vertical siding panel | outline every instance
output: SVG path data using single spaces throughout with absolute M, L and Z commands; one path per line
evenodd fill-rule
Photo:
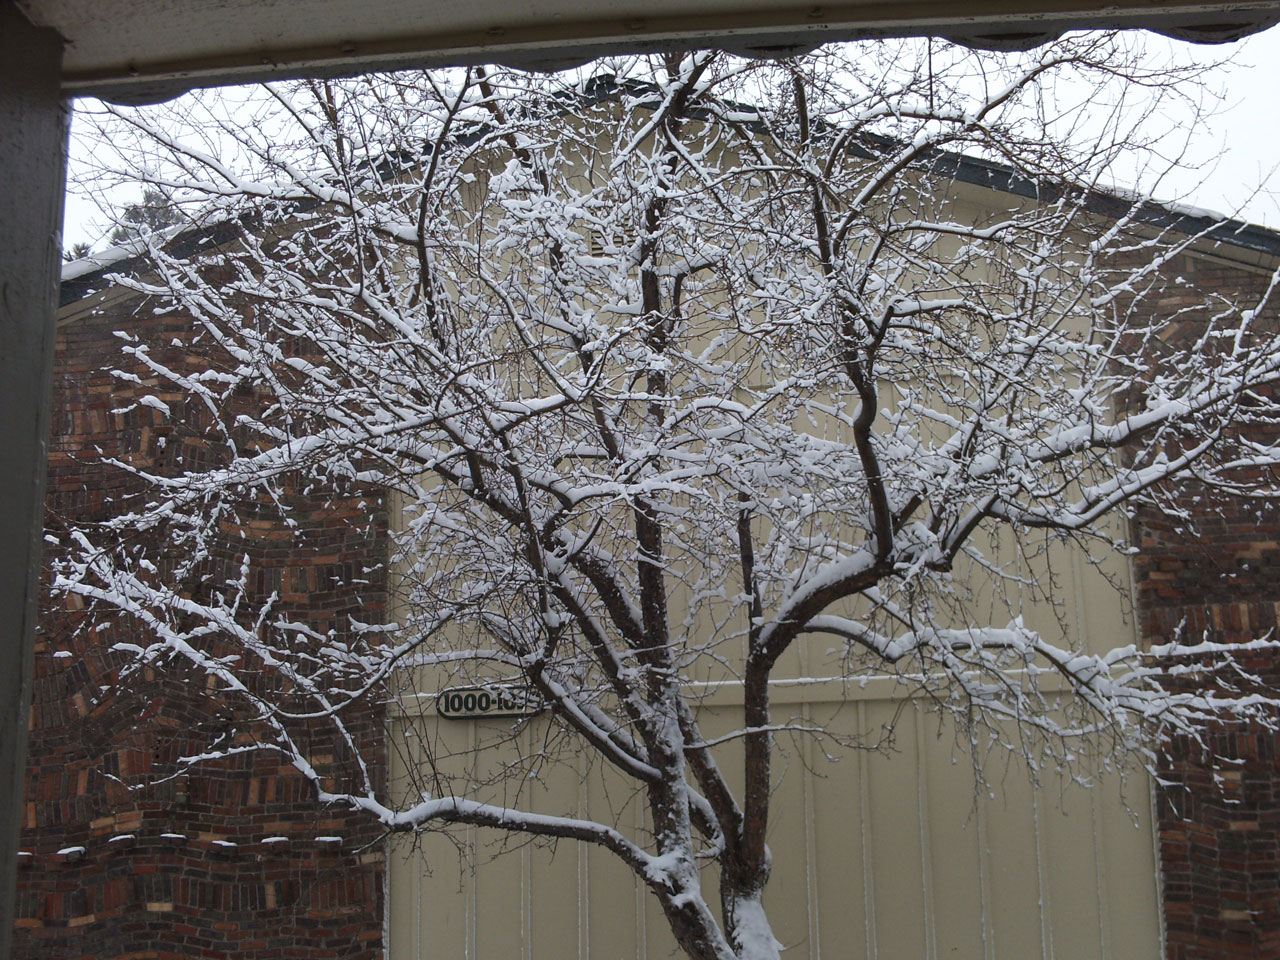
M 821 919 L 819 930 L 821 953 L 836 960 L 868 960 L 872 957 L 873 915 L 868 909 L 870 894 L 868 886 L 869 869 L 864 838 L 865 823 L 864 780 L 860 773 L 864 762 L 862 751 L 840 751 L 836 762 L 822 762 L 812 779 L 815 848 L 812 860 L 817 904 L 815 912 Z M 863 710 L 859 703 L 817 704 L 813 712 L 819 721 L 841 729 L 863 724 Z
M 1107 890 L 1104 859 L 1102 847 L 1102 820 L 1099 791 L 1095 790 L 1090 792 L 1090 812 L 1093 841 L 1095 893 L 1098 914 L 1099 960 L 1111 960 Z
M 431 834 L 420 837 L 420 849 L 408 855 L 403 864 L 417 873 L 416 883 L 407 886 L 416 894 L 416 907 L 407 933 L 396 935 L 406 927 L 393 917 L 392 945 L 402 939 L 412 948 L 402 953 L 397 946 L 393 956 L 409 958 L 463 958 L 467 953 L 468 915 L 470 911 L 470 871 L 454 841 L 465 843 L 465 835 L 459 830 L 452 838 Z M 391 879 L 394 884 L 404 874 L 398 874 Z
M 1141 773 L 1135 773 L 1123 791 L 1118 777 L 1109 777 L 1096 792 L 1100 824 L 1099 841 L 1102 875 L 1107 885 L 1100 892 L 1105 918 L 1110 956 L 1122 960 L 1157 960 L 1160 954 L 1159 905 L 1157 873 L 1150 818 L 1152 809 L 1150 779 Z M 1124 809 L 1126 801 L 1132 808 L 1132 814 Z
M 622 960 L 629 956 L 635 956 L 639 946 L 636 941 L 637 916 L 635 874 L 609 851 L 592 845 L 588 851 L 588 874 L 590 889 L 588 896 L 590 942 L 588 946 L 591 955 L 608 960 Z
M 858 775 L 863 879 L 865 938 L 868 960 L 879 960 L 879 953 L 877 935 L 878 920 L 876 908 L 876 888 L 874 870 L 874 853 L 870 838 L 873 826 L 869 784 L 871 767 L 869 753 L 860 750 Z M 859 700 L 858 705 L 858 730 L 862 734 L 868 730 L 868 712 L 866 702 Z
M 533 960 L 571 960 L 578 955 L 577 856 L 576 843 L 564 841 L 553 844 L 538 842 L 529 848 L 530 869 L 531 951 Z M 574 778 L 574 768 L 567 764 L 545 768 L 526 794 L 532 812 L 554 815 L 571 815 L 577 811 L 579 785 Z M 439 960 L 454 960 L 443 954 Z M 502 960 L 502 958 L 482 958 L 482 960 Z M 539 728 L 537 740 L 542 732 Z
M 808 927 L 807 931 L 808 953 L 809 960 L 821 960 L 821 940 L 820 907 L 817 882 L 815 804 L 814 799 L 817 746 L 812 737 L 805 737 L 802 747 L 804 762 L 800 772 L 802 783 L 805 886 Z M 801 676 L 814 676 L 810 643 L 798 644 Z M 814 727 L 814 704 L 807 702 L 801 705 L 801 716 L 806 726 Z
M 464 960 L 474 960 L 478 956 L 476 951 L 478 922 L 477 911 L 479 907 L 478 870 L 479 859 L 478 828 L 470 826 L 466 832 L 467 863 L 469 867 L 465 880 L 469 885 L 469 892 L 467 902 L 467 931 Z M 472 784 L 477 782 L 478 752 L 479 733 L 477 724 L 473 722 L 465 723 L 470 751 L 469 771 L 468 778 Z
M 1052 934 L 1051 946 L 1054 956 L 1063 960 L 1073 960 L 1078 957 L 1093 957 L 1104 960 L 1099 914 L 1096 835 L 1092 806 L 1094 792 L 1071 786 L 1064 788 L 1050 779 L 1040 792 L 1043 855 L 1046 861 L 1046 881 L 1050 892 L 1048 920 Z
M 487 828 L 477 828 L 472 832 L 474 876 L 474 905 L 471 934 L 474 957 L 519 960 L 527 951 L 524 924 L 524 851 L 526 838 Z M 524 739 L 522 734 L 514 733 L 509 720 L 487 719 L 467 722 L 474 751 L 471 764 L 476 782 L 500 783 L 503 757 L 491 747 L 495 743 L 508 743 L 513 735 Z M 526 804 L 529 792 L 523 784 L 506 784 L 476 791 L 475 797 L 497 804 L 519 806 Z
M 932 868 L 933 857 L 931 848 L 929 775 L 924 732 L 924 719 L 921 714 L 921 708 L 917 705 L 911 713 L 917 782 L 916 801 L 916 817 L 920 840 L 920 869 L 924 912 L 923 921 L 923 930 L 925 937 L 925 960 L 938 960 L 938 935 L 935 902 L 936 893 Z
M 387 881 L 386 897 L 387 933 L 386 960 L 414 960 L 421 956 L 421 929 L 423 921 L 422 896 L 424 866 L 421 854 L 409 836 L 392 838 L 387 847 Z M 419 740 L 405 737 L 406 723 L 394 719 L 387 726 L 387 739 L 392 748 L 387 751 L 390 759 L 388 772 L 389 792 L 394 793 L 404 781 L 406 765 L 419 762 Z
M 589 954 L 603 960 L 623 960 L 636 954 L 637 923 L 634 872 L 609 851 L 597 845 L 582 844 L 586 857 L 588 946 Z M 634 783 L 609 765 L 598 765 L 587 790 L 587 815 L 599 822 L 616 824 L 625 834 L 635 819 L 635 808 L 643 805 Z
M 647 919 L 649 891 L 639 877 L 633 875 L 633 881 L 635 912 L 635 932 L 636 960 L 648 960 L 647 931 Z M 632 827 L 634 836 L 641 836 L 644 828 L 645 808 L 642 799 L 633 805 Z
M 774 786 L 770 799 L 771 814 L 768 832 L 768 840 L 773 862 L 773 871 L 765 895 L 765 906 L 775 937 L 791 951 L 788 955 L 803 956 L 808 952 L 809 912 L 806 901 L 808 891 L 803 834 L 804 801 L 803 792 L 803 754 L 790 736 L 776 735 L 777 740 L 772 774 Z M 775 711 L 777 721 L 789 720 L 794 716 L 791 705 L 784 705 Z
M 1020 761 L 1010 760 L 1006 769 L 1006 757 L 993 757 L 985 774 L 992 780 L 987 792 L 995 794 L 988 809 L 987 823 L 992 902 L 991 916 L 994 922 L 995 956 L 1001 960 L 1026 960 L 1041 953 L 1039 892 L 1036 880 L 1035 829 L 1030 784 Z
M 407 839 L 392 842 L 388 857 L 388 911 L 391 922 L 387 960 L 412 960 L 420 956 L 421 948 L 420 930 L 422 919 L 421 905 L 422 865 L 418 854 Z
M 923 879 L 921 873 L 920 831 L 915 813 L 918 784 L 915 766 L 910 757 L 914 736 L 909 724 L 914 720 L 910 706 L 900 711 L 896 702 L 883 700 L 867 705 L 870 730 L 883 730 L 897 719 L 896 746 L 900 752 L 888 755 L 878 753 L 868 758 L 870 810 L 874 826 L 870 838 L 874 867 L 877 943 L 877 956 L 886 960 L 920 960 L 925 954 Z
M 533 903 L 532 899 L 533 885 L 533 860 L 530 847 L 527 843 L 520 850 L 520 866 L 521 888 L 520 893 L 521 915 L 521 933 L 522 939 L 521 960 L 533 960 L 534 953 L 533 934 Z M 534 748 L 534 724 L 528 723 L 521 733 L 525 755 L 532 756 Z M 526 792 L 532 805 L 533 787 Z
M 526 844 L 520 851 L 520 884 L 521 931 L 522 943 L 520 954 L 521 960 L 533 960 L 532 899 L 532 859 L 530 847 Z
M 931 881 L 937 956 L 946 960 L 982 960 L 984 895 L 980 847 L 981 831 L 971 764 L 967 754 L 960 754 L 948 727 L 941 727 L 941 736 L 935 736 L 936 717 L 924 713 L 919 719 L 924 732 L 922 754 L 928 769 L 929 802 L 925 810 L 929 832 Z
M 477 828 L 471 827 L 466 830 L 467 869 L 464 876 L 467 891 L 466 902 L 466 936 L 464 950 L 464 960 L 475 960 L 477 956 L 476 947 L 478 920 L 477 913 L 479 906 L 478 897 L 479 891 L 477 867 L 479 854 L 477 838 Z
M 813 738 L 806 738 L 803 746 L 805 762 L 801 771 L 803 793 L 805 889 L 808 918 L 808 960 L 821 960 L 821 935 L 818 867 L 815 854 L 817 845 L 814 792 L 816 788 L 815 777 L 816 747 Z M 808 726 L 813 724 L 813 710 L 811 704 L 804 704 L 802 716 Z
M 994 926 L 993 905 L 992 874 L 990 846 L 989 804 L 991 799 L 986 786 L 980 782 L 975 782 L 977 801 L 976 817 L 978 830 L 979 888 L 981 899 L 982 941 L 984 960 L 994 960 L 996 953 L 996 934 Z
M 1046 860 L 1046 838 L 1043 832 L 1048 828 L 1044 818 L 1042 791 L 1038 785 L 1031 790 L 1037 891 L 1039 895 L 1039 921 L 1041 945 L 1041 955 L 1044 960 L 1053 960 L 1053 947 L 1051 921 L 1051 893 L 1046 873 L 1048 866 Z
M 589 850 L 586 843 L 573 843 L 573 849 L 576 854 L 577 882 L 578 960 L 590 960 L 591 950 L 590 911 L 591 887 Z M 587 772 L 586 757 L 579 755 L 576 764 L 576 773 L 578 780 L 578 797 L 576 809 L 579 815 L 589 815 L 590 805 L 590 794 Z
M 446 834 L 428 832 L 417 837 L 417 850 L 410 856 L 420 876 L 418 887 L 418 911 L 420 918 L 415 917 L 415 940 L 420 929 L 421 942 L 416 944 L 418 958 L 448 957 L 461 959 L 475 955 L 469 936 L 470 917 L 474 907 L 471 866 L 475 860 L 468 857 L 469 839 L 474 830 L 455 826 Z M 441 723 L 432 727 L 415 717 L 411 723 L 418 734 L 405 746 L 409 762 L 421 767 L 428 749 L 439 755 L 465 755 L 466 748 L 473 743 L 468 725 Z M 407 838 L 407 843 L 412 849 L 414 841 Z
M 524 921 L 521 908 L 523 904 L 522 876 L 524 856 L 523 841 L 518 838 L 504 838 L 498 830 L 477 830 L 478 854 L 475 871 L 477 895 L 475 914 L 475 957 L 514 960 L 526 954 Z

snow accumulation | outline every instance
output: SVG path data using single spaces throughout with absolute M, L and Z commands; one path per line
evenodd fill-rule
M 119 245 L 112 246 L 83 258 L 63 264 L 60 279 L 64 282 L 78 279 L 147 254 L 149 248 L 147 240 L 139 238 Z M 150 245 L 154 246 L 175 238 L 192 227 L 189 223 L 183 223 L 153 233 L 150 238 Z M 216 224 L 204 224 L 203 229 L 209 229 Z

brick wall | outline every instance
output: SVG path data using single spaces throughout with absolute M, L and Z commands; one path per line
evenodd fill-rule
M 1207 751 L 1183 738 L 1169 742 L 1161 760 L 1161 786 L 1157 788 L 1158 852 L 1162 872 L 1167 951 L 1170 960 L 1280 959 L 1280 777 L 1276 738 L 1253 730 L 1224 727 L 1207 733 Z M 1225 642 L 1245 641 L 1275 630 L 1280 602 L 1280 511 L 1206 497 L 1182 502 L 1193 512 L 1190 522 L 1145 513 L 1135 524 L 1135 585 L 1141 629 L 1153 642 L 1208 637 Z M 1266 276 L 1187 256 L 1175 269 L 1190 282 L 1187 289 L 1257 294 L 1266 283 Z M 1275 686 L 1280 685 L 1280 667 L 1271 656 L 1260 656 L 1249 665 Z M 1190 306 L 1193 294 L 1165 293 L 1161 309 Z M 1192 315 L 1185 325 L 1189 334 L 1197 323 Z
M 116 686 L 120 660 L 110 644 L 137 638 L 137 623 L 89 620 L 82 602 L 45 603 L 37 642 L 14 958 L 34 958 L 372 958 L 382 956 L 383 854 L 379 831 L 366 818 L 317 805 L 304 778 L 261 751 L 202 766 L 150 787 L 132 787 L 174 773 L 176 758 L 210 742 L 226 726 L 226 706 L 202 677 L 147 674 Z M 211 457 L 198 409 L 184 409 L 181 396 L 158 394 L 175 412 L 169 421 L 149 407 L 131 405 L 132 393 L 158 393 L 155 384 L 129 385 L 107 375 L 105 366 L 131 368 L 114 330 L 126 330 L 170 365 L 200 368 L 209 364 L 185 317 L 157 314 L 149 303 L 116 297 L 83 299 L 59 330 L 46 528 L 61 542 L 69 527 L 110 516 L 139 492 L 126 473 L 102 464 L 109 455 L 163 470 Z M 236 570 L 245 552 L 251 556 L 257 593 L 280 592 L 281 612 L 320 631 L 344 629 L 349 614 L 376 623 L 385 605 L 386 507 L 376 491 L 298 492 L 292 504 L 302 521 L 296 531 L 283 528 L 273 510 L 246 507 L 208 560 L 212 570 Z M 372 707 L 352 723 L 377 776 L 382 776 L 381 719 Z M 352 758 L 321 740 L 313 751 L 330 759 L 328 775 L 347 776 Z

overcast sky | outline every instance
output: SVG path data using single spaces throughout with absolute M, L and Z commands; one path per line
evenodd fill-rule
M 1197 58 L 1217 60 L 1230 54 L 1236 62 L 1218 74 L 1215 84 L 1225 94 L 1220 112 L 1197 132 L 1189 160 L 1201 166 L 1163 184 L 1157 198 L 1193 205 L 1280 229 L 1280 134 L 1280 26 L 1236 44 L 1219 47 L 1180 46 Z M 99 249 L 106 245 L 100 214 L 91 202 L 75 194 L 74 186 L 68 195 L 64 245 L 87 241 Z M 1258 193 L 1256 189 L 1270 177 L 1273 186 Z M 138 197 L 124 197 L 122 204 Z
M 1230 214 L 1243 204 L 1242 219 L 1280 229 L 1280 172 L 1272 175 L 1280 161 L 1280 26 L 1234 45 L 1191 49 L 1213 58 L 1229 51 L 1237 62 L 1223 71 L 1220 83 L 1225 95 L 1222 110 L 1204 129 L 1196 144 L 1197 160 L 1208 165 L 1202 174 L 1188 174 L 1177 186 L 1182 196 L 1161 196 L 1167 200 L 1176 200 Z M 1272 189 L 1250 199 L 1250 193 L 1270 176 Z M 1202 176 L 1206 179 L 1202 186 L 1197 183 Z

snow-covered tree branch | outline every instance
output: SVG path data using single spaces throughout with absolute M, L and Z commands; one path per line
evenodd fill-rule
M 1056 600 L 1050 550 L 1127 554 L 1125 518 L 1137 510 L 1183 511 L 1188 496 L 1273 498 L 1280 446 L 1274 281 L 1254 296 L 1187 289 L 1176 313 L 1157 308 L 1182 256 L 1222 238 L 1140 197 L 1121 200 L 1103 190 L 1119 158 L 1170 144 L 1148 128 L 1163 98 L 1187 97 L 1194 74 L 1145 64 L 1123 38 L 1083 35 L 1022 54 L 997 56 L 915 43 L 824 50 L 800 60 L 757 64 L 710 53 L 627 59 L 548 78 L 494 68 L 269 86 L 231 110 L 216 100 L 182 104 L 183 117 L 105 107 L 100 123 L 145 142 L 146 181 L 206 217 L 239 226 L 236 239 L 189 258 L 151 237 L 148 271 L 118 277 L 146 306 L 192 318 L 183 365 L 128 339 L 118 376 L 155 386 L 149 405 L 207 444 L 201 463 L 162 457 L 116 464 L 136 476 L 140 497 L 111 522 L 72 531 L 57 559 L 55 588 L 139 624 L 120 668 L 194 670 L 234 709 L 233 729 L 189 763 L 247 748 L 277 751 L 313 782 L 318 799 L 366 811 L 394 831 L 459 824 L 595 843 L 619 856 L 654 894 L 689 957 L 758 960 L 779 955 L 764 912 L 775 734 L 789 725 L 770 706 L 771 677 L 797 643 L 823 643 L 829 676 L 895 675 L 926 691 L 980 758 L 990 740 L 1067 765 L 1089 749 L 1153 757 L 1162 736 L 1225 720 L 1275 724 L 1277 700 L 1246 668 L 1269 637 L 1238 647 L 1208 641 L 1095 651 L 1027 626 L 1021 604 Z M 357 757 L 362 743 L 342 725 L 351 705 L 466 683 L 526 685 L 550 708 L 553 732 L 537 757 L 512 751 L 493 778 L 461 775 L 453 757 L 425 752 L 408 797 L 395 795 L 364 770 L 343 786 L 318 768 L 303 731 L 330 724 Z M 235 544 L 256 521 L 289 529 L 299 496 L 377 491 L 392 502 L 393 618 L 320 634 L 277 612 L 279 591 L 258 585 Z M 646 803 L 646 829 L 535 812 L 496 798 L 549 758 L 586 752 L 615 770 Z M 698 691 L 711 679 L 741 685 L 744 727 L 729 738 L 703 736 Z M 715 868 L 721 904 L 709 905 L 700 867 Z M 1135 115 L 1124 100 L 1139 87 L 1149 98 Z

